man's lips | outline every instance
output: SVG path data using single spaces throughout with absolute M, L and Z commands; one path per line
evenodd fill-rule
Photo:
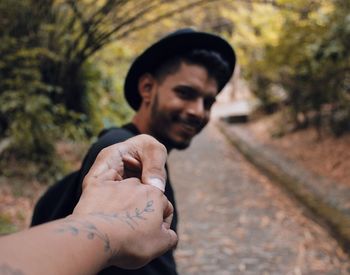
M 193 136 L 194 135 L 198 133 L 199 132 L 199 128 L 198 125 L 193 125 L 193 124 L 181 121 L 180 123 L 179 121 L 179 125 L 181 126 L 182 131 L 189 135 Z

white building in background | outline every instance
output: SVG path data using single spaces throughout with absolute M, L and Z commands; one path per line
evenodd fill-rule
M 233 76 L 226 86 L 225 86 L 223 91 L 221 92 L 217 98 L 217 101 L 221 103 L 225 103 L 240 100 L 247 100 L 249 101 L 254 99 L 254 97 L 248 87 L 248 85 L 245 80 L 241 77 L 240 69 L 240 65 L 237 65 L 234 72 Z
M 228 116 L 243 115 L 249 115 L 252 111 L 257 105 L 257 100 L 254 96 L 249 89 L 248 85 L 245 80 L 241 77 L 240 72 L 240 66 L 237 65 L 235 69 L 234 74 L 229 83 L 225 86 L 223 91 L 218 95 L 216 104 L 213 106 L 212 115 L 215 118 Z

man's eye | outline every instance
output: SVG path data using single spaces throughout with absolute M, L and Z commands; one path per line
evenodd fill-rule
M 204 103 L 204 108 L 208 110 L 209 109 L 210 109 L 215 102 L 216 101 L 211 99 L 209 100 L 205 100 Z
M 190 98 L 192 97 L 192 93 L 188 91 L 184 90 L 177 90 L 176 92 L 179 97 L 184 98 Z

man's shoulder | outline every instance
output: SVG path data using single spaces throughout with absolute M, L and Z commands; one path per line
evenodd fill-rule
M 119 127 L 115 126 L 113 127 L 105 128 L 98 134 L 98 138 L 100 138 L 104 136 L 112 134 L 116 135 L 120 135 L 132 133 L 129 130 L 123 127 Z
M 134 136 L 138 133 L 135 133 L 125 126 L 126 127 L 121 126 L 123 127 L 114 127 L 106 128 L 101 131 L 98 136 L 98 139 L 105 138 L 109 138 L 116 137 L 114 138 L 130 137 Z
M 123 127 L 110 127 L 112 128 L 104 129 L 99 133 L 97 141 L 95 143 L 98 147 L 102 147 L 103 148 L 116 143 L 125 141 L 126 140 L 138 134 L 134 132 L 127 128 Z

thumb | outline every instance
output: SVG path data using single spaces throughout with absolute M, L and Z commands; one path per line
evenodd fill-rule
M 142 171 L 141 180 L 143 183 L 152 185 L 158 188 L 164 192 L 165 188 L 166 180 L 166 176 L 165 165 L 167 157 L 167 152 L 165 147 L 160 143 L 154 140 L 142 149 L 142 154 L 140 155 L 142 166 Z

